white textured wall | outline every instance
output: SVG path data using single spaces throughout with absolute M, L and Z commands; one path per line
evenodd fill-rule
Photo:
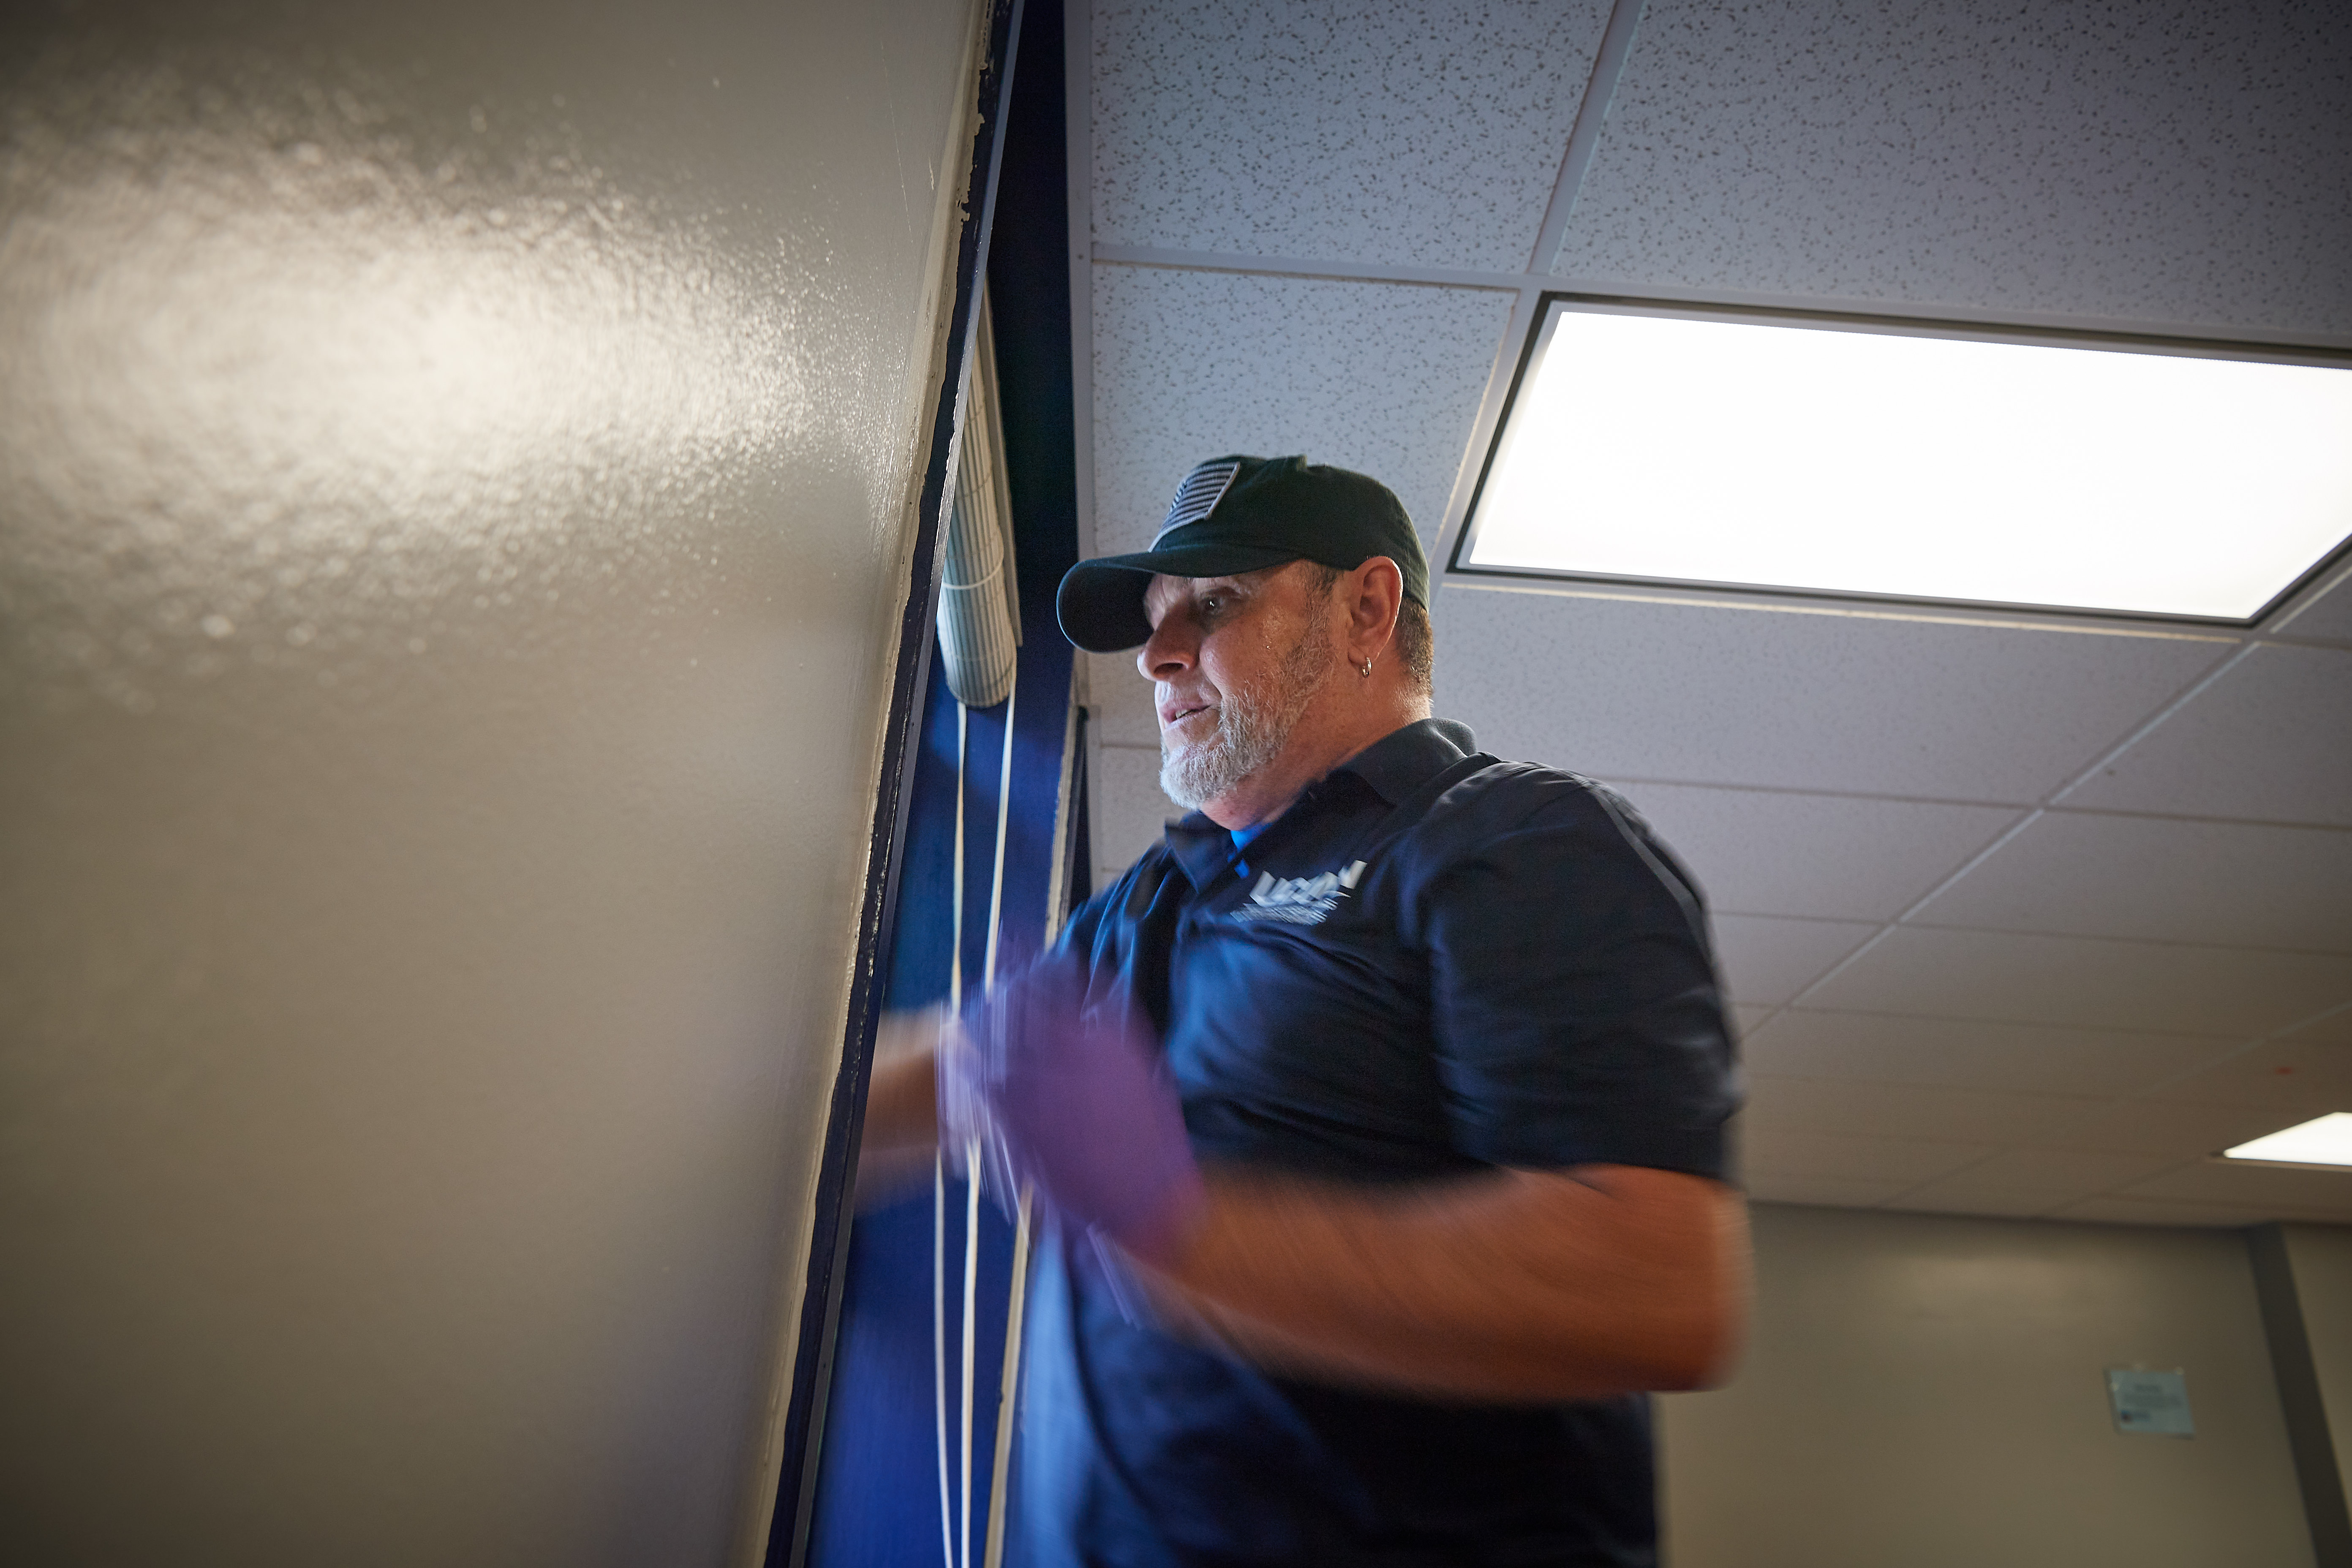
M 2136 1568 L 2309 1568 L 2313 1558 L 2244 1240 L 2236 1233 L 2057 1224 L 1762 1205 L 1756 1210 L 1759 1289 L 1751 1346 L 1740 1377 L 1725 1391 L 1663 1398 L 1663 1481 L 1672 1568 L 1980 1568 L 1986 1564 L 2132 1564 Z M 2116 1433 L 2106 1402 L 2103 1369 L 2132 1364 L 2184 1369 L 2198 1434 L 2188 1440 Z
M 940 196 L 964 176 L 971 0 L 569 6 L 544 0 L 297 7 L 94 3 L 0 18 L 0 1522 L 11 1561 L 270 1564 L 715 1563 L 756 1532 L 846 979 L 950 217 Z

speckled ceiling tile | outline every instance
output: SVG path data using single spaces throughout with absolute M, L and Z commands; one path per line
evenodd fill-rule
M 1507 293 L 1105 266 L 1095 268 L 1094 403 L 1097 548 L 1106 552 L 1144 548 L 1160 521 L 1178 482 L 1195 463 L 1226 453 L 1297 454 L 1370 473 L 1395 489 L 1429 545 L 1440 522 L 1512 303 Z
M 2352 574 L 2339 579 L 2329 590 L 2283 624 L 2273 623 L 2272 628 L 2293 637 L 2352 644 Z
M 2053 626 L 1967 626 L 1764 605 L 1654 604 L 1454 584 L 1441 590 L 1435 607 L 1437 710 L 1471 725 L 1486 749 L 1628 784 L 1643 780 L 2024 805 L 2057 787 L 2231 649 L 2229 641 L 2164 635 L 2087 635 Z
M 1094 236 L 1109 244 L 1511 270 L 1526 268 L 1610 9 L 1604 0 L 1466 0 L 1409 5 L 1269 0 L 1097 5 L 1093 19 Z
M 1611 281 L 2125 318 L 2189 326 L 2352 333 L 2352 8 L 2338 0 L 2077 4 L 2054 6 L 1887 0 L 1832 7 L 1788 1 L 1653 0 L 1558 262 L 1561 273 Z

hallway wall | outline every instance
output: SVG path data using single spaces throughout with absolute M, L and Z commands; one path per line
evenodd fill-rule
M 773 1485 L 773 1444 L 873 816 L 880 732 L 970 141 L 977 8 L 967 0 L 789 6 L 425 0 L 398 6 L 89 3 L 0 17 L 0 1519 L 16 1561 L 240 1564 L 709 1564 L 758 1548 Z
M 2313 1557 L 2244 1239 L 2239 1233 L 1994 1220 L 1765 1205 L 1756 1210 L 1759 1285 L 1750 1350 L 1737 1382 L 1723 1391 L 1662 1398 L 1664 1510 L 1673 1568 L 1972 1568 L 1983 1564 L 2133 1564 L 2135 1568 L 2309 1568 Z M 2107 1405 L 2103 1369 L 2132 1365 L 2184 1370 L 2197 1432 L 2189 1439 L 2117 1434 Z

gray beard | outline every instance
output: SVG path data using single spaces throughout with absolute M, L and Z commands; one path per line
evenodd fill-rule
M 1219 706 L 1216 733 L 1210 741 L 1172 749 L 1163 734 L 1163 762 L 1159 779 L 1164 793 L 1180 806 L 1195 810 L 1232 790 L 1280 756 L 1305 710 L 1332 664 L 1332 653 L 1319 626 L 1312 626 L 1286 656 L 1267 690 L 1224 692 Z

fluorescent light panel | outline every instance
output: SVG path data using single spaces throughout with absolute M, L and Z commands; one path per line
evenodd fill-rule
M 2151 352 L 1632 311 L 1555 300 L 1549 309 L 1474 514 L 1460 567 L 2229 620 L 2252 618 L 2352 535 L 2352 368 Z
M 2225 1158 L 2352 1168 L 2352 1112 L 2336 1111 L 2224 1151 Z

